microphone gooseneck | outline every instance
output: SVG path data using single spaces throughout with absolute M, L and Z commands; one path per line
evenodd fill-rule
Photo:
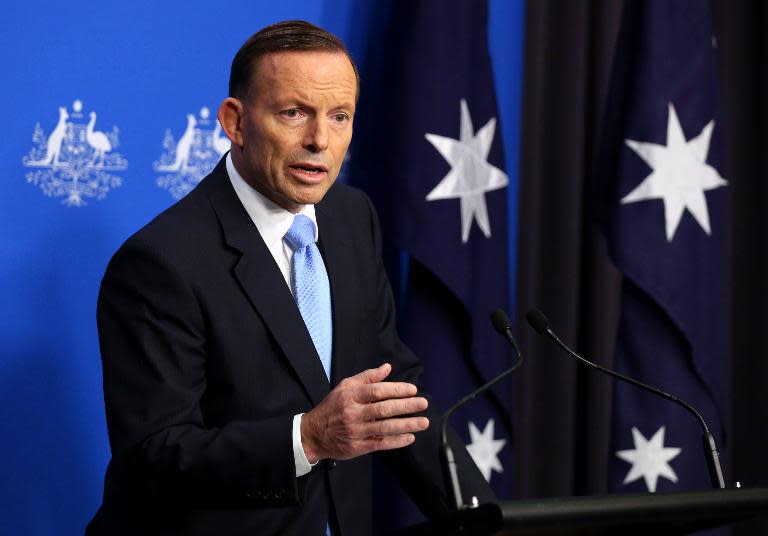
M 564 351 L 584 364 L 617 379 L 662 397 L 681 406 L 698 420 L 703 430 L 703 443 L 709 471 L 710 480 L 714 488 L 725 489 L 725 483 L 714 436 L 712 435 L 704 418 L 695 408 L 678 397 L 634 379 L 603 367 L 590 361 L 578 354 L 564 343 L 560 339 L 553 331 L 549 322 L 543 313 L 537 309 L 532 309 L 526 314 L 526 318 L 532 328 L 540 334 L 550 338 Z
M 452 497 L 457 510 L 465 509 L 462 496 L 453 452 L 447 440 L 447 426 L 449 417 L 458 409 L 492 387 L 497 383 L 516 370 L 522 365 L 523 361 L 522 355 L 512 333 L 511 321 L 506 313 L 501 309 L 495 309 L 491 315 L 491 321 L 494 327 L 513 347 L 517 359 L 512 366 L 461 399 L 457 402 L 444 413 L 441 422 L 441 445 L 451 486 Z

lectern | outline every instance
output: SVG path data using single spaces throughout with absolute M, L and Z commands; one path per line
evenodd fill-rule
M 731 489 L 688 492 L 615 495 L 553 498 L 534 500 L 506 501 L 499 504 L 482 505 L 477 508 L 454 513 L 441 518 L 406 528 L 394 533 L 398 536 L 454 535 L 469 536 L 486 536 L 496 534 L 508 536 L 635 535 L 671 536 L 688 534 L 697 531 L 730 524 L 751 517 L 768 513 L 768 488 Z

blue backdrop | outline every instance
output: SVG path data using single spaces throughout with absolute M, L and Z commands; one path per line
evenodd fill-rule
M 5 3 L 0 21 L 0 59 L 4 72 L 0 100 L 4 105 L 3 142 L 0 146 L 0 174 L 4 191 L 0 198 L 0 429 L 3 439 L 0 449 L 0 534 L 80 534 L 101 501 L 103 472 L 109 459 L 94 308 L 100 279 L 112 253 L 132 233 L 173 202 L 219 154 L 212 135 L 217 107 L 226 94 L 229 62 L 242 42 L 262 26 L 282 19 L 302 18 L 331 30 L 347 42 L 361 69 L 365 92 L 366 74 L 377 65 L 367 64 L 365 55 L 377 33 L 377 20 L 389 2 L 356 2 L 349 0 L 258 2 L 148 2 L 95 3 L 75 0 L 66 3 L 29 1 Z M 515 232 L 523 0 L 490 2 L 489 34 L 509 185 L 510 240 Z M 190 121 L 197 127 L 186 165 L 173 170 L 174 149 Z

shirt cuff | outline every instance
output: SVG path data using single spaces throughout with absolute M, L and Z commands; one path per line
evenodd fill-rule
M 303 412 L 294 416 L 293 420 L 292 435 L 293 451 L 297 478 L 309 473 L 318 462 L 314 464 L 310 464 L 305 454 L 301 440 L 301 419 Z

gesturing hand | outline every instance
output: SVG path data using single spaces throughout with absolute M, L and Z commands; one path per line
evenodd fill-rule
M 391 365 L 386 363 L 375 369 L 369 369 L 343 380 L 314 408 L 301 417 L 301 440 L 308 461 L 313 464 L 321 459 L 349 459 L 374 451 L 400 448 L 415 442 L 414 432 L 423 431 L 430 425 L 427 418 L 407 415 L 425 410 L 428 404 L 424 397 L 416 397 L 417 389 L 413 384 L 401 382 L 386 382 L 382 381 L 391 373 Z

